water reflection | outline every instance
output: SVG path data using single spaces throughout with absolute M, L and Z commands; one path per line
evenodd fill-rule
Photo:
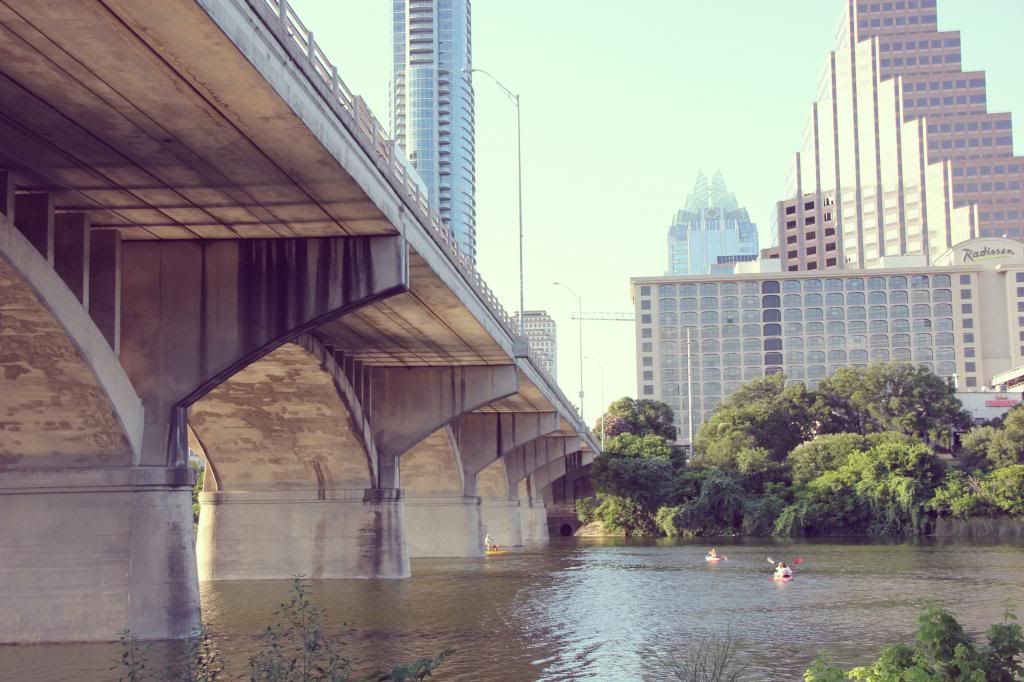
M 668 655 L 685 655 L 688 646 L 703 637 L 731 633 L 753 679 L 796 679 L 819 649 L 830 649 L 843 664 L 865 662 L 885 644 L 909 638 L 922 599 L 934 597 L 953 609 L 970 631 L 979 632 L 999 618 L 1007 597 L 1023 605 L 1024 548 L 1019 545 L 929 541 L 794 543 L 748 540 L 717 545 L 730 559 L 714 566 L 703 562 L 705 546 L 690 543 L 560 539 L 545 547 L 479 560 L 421 560 L 413 563 L 414 579 L 403 581 L 328 581 L 313 583 L 317 603 L 324 607 L 333 626 L 347 622 L 356 628 L 347 638 L 347 652 L 365 668 L 434 654 L 451 645 L 459 652 L 444 665 L 442 680 L 551 680 L 580 679 L 633 680 L 658 678 Z M 277 605 L 287 598 L 288 581 L 206 584 L 202 592 L 205 619 L 238 674 L 245 671 L 244 661 L 259 645 L 259 636 Z M 110 662 L 118 654 L 116 646 L 66 646 L 0 647 L 0 676 L 7 680 L 111 679 Z M 785 560 L 804 557 L 795 581 L 784 585 L 771 581 L 767 556 Z

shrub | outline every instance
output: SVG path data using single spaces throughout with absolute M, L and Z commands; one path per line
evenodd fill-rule
M 575 505 L 575 509 L 578 521 L 583 524 L 591 523 L 595 517 L 595 511 L 598 505 L 597 499 L 591 497 L 576 499 Z

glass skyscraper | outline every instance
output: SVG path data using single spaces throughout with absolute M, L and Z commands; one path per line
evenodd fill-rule
M 426 185 L 430 203 L 448 224 L 462 252 L 472 263 L 476 261 L 474 102 L 472 84 L 468 71 L 472 68 L 470 0 L 393 0 L 393 78 L 391 88 L 391 126 L 393 135 Z
M 712 273 L 731 272 L 736 262 L 755 259 L 758 254 L 758 234 L 756 225 L 751 222 L 745 208 L 739 208 L 734 194 L 729 191 L 720 172 L 716 172 L 710 184 L 701 171 L 683 209 L 678 211 L 669 230 L 668 241 L 669 261 L 667 275 L 695 275 Z

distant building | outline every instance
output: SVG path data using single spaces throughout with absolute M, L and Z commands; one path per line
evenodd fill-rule
M 472 68 L 470 0 L 393 0 L 392 46 L 393 50 L 393 77 L 391 85 L 391 132 L 424 182 L 431 205 L 449 225 L 462 253 L 475 263 L 476 255 L 474 93 L 468 70 Z
M 985 238 L 961 242 L 926 266 L 925 257 L 888 261 L 876 269 L 690 276 L 632 278 L 631 284 L 636 316 L 637 396 L 662 400 L 675 409 L 682 443 L 686 444 L 691 420 L 694 434 L 719 403 L 747 381 L 770 374 L 784 373 L 790 382 L 801 382 L 812 388 L 840 367 L 865 365 L 871 362 L 905 361 L 927 367 L 965 392 L 991 391 L 991 386 L 1010 385 L 1024 364 L 1024 244 L 1009 239 Z M 981 397 L 982 407 L 1002 407 L 985 404 L 1000 398 Z
M 557 332 L 555 320 L 545 311 L 541 310 L 525 310 L 524 332 L 527 338 L 531 356 L 538 360 L 543 368 L 552 378 L 557 380 Z M 513 318 L 518 329 L 519 316 L 517 312 Z
M 963 71 L 959 31 L 938 31 L 936 0 L 905 0 L 898 2 L 846 1 L 836 36 L 836 49 L 829 54 L 819 84 L 819 95 L 805 127 L 802 151 L 797 154 L 788 177 L 787 200 L 779 205 L 779 244 L 785 272 L 833 268 L 880 267 L 881 258 L 917 254 L 933 259 L 954 244 L 974 236 L 1024 238 L 1024 159 L 1014 156 L 1010 113 L 988 112 L 984 71 Z
M 735 195 L 729 191 L 720 172 L 716 172 L 710 186 L 702 172 L 698 174 L 694 189 L 687 198 L 685 208 L 677 212 L 668 234 L 668 269 L 666 275 L 698 275 L 713 272 L 731 272 L 736 262 L 756 259 L 758 252 L 758 234 L 756 225 L 750 221 L 748 211 L 738 206 Z

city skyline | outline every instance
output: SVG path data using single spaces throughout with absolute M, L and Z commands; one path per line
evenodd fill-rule
M 665 217 L 673 214 L 700 167 L 721 167 L 761 228 L 761 246 L 771 245 L 771 216 L 785 189 L 785 169 L 800 141 L 808 107 L 817 97 L 817 83 L 825 55 L 834 48 L 834 30 L 844 8 L 841 1 L 795 0 L 780 5 L 650 2 L 623 14 L 613 3 L 479 3 L 473 8 L 474 66 L 489 70 L 522 96 L 527 308 L 547 308 L 563 329 L 561 385 L 574 394 L 577 381 L 575 302 L 551 285 L 553 271 L 583 294 L 584 310 L 629 311 L 629 277 L 663 272 L 665 259 Z M 512 255 L 517 247 L 515 177 L 515 111 L 497 88 L 479 88 L 476 94 L 479 269 L 510 311 L 518 298 L 518 272 Z M 292 5 L 317 32 L 318 41 L 345 70 L 346 82 L 385 117 L 392 64 L 389 50 L 390 2 L 338 7 L 312 0 L 296 0 Z M 1024 21 L 1024 6 L 1012 1 L 975 6 L 964 0 L 939 0 L 939 27 L 961 30 L 965 68 L 987 70 L 989 110 L 1012 111 L 1019 127 L 1024 94 L 1014 87 L 1024 59 L 1009 43 L 1013 27 Z M 603 359 L 607 397 L 636 394 L 632 326 L 613 322 L 587 322 L 586 353 Z M 697 32 L 681 44 L 676 38 L 680 25 L 728 26 L 743 50 L 722 54 L 714 32 Z M 589 365 L 585 368 L 586 414 L 595 416 L 599 374 Z M 695 91 L 715 91 L 715 101 L 694 108 L 692 96 Z M 561 28 L 582 18 L 587 29 L 568 39 Z M 799 31 L 799 47 L 778 48 L 780 38 Z M 539 49 L 518 50 L 524 35 Z M 707 63 L 706 69 L 679 68 L 686 63 Z M 617 144 L 605 144 L 614 131 L 623 137 Z M 622 47 L 613 54 L 604 48 L 612 42 Z M 609 93 L 596 106 L 592 94 Z M 531 19 L 543 11 L 544 23 Z

